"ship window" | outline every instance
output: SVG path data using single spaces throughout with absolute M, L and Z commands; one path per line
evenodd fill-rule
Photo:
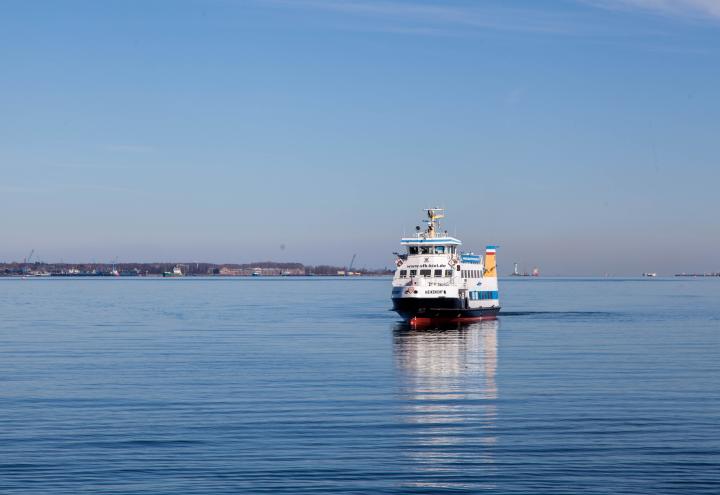
M 417 254 L 418 254 L 418 247 L 416 246 L 412 246 L 408 247 L 408 253 L 412 255 Z
M 420 248 L 420 254 L 432 254 L 431 252 L 432 248 L 430 247 L 424 246 Z
M 417 270 L 410 270 L 409 272 L 409 276 L 411 277 L 415 277 L 417 274 Z
M 434 272 L 434 277 L 442 277 L 443 270 L 439 269 L 436 269 Z
M 438 254 L 444 254 L 445 252 L 445 247 L 443 246 L 436 246 L 435 249 L 435 253 Z
M 423 269 L 425 270 L 420 270 L 420 276 L 425 277 L 430 277 L 431 275 L 431 270 L 429 270 Z
M 400 270 L 399 274 L 399 278 L 406 278 L 407 274 L 407 270 Z
M 452 270 L 445 270 L 445 276 L 448 277 L 452 277 Z
M 463 270 L 462 269 L 461 274 L 462 278 L 467 278 L 467 271 Z

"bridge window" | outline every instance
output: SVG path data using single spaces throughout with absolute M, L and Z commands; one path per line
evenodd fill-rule
M 412 246 L 408 247 L 408 252 L 410 255 L 414 255 L 418 254 L 418 247 L 416 246 Z
M 435 249 L 435 253 L 438 254 L 445 254 L 445 246 L 436 246 Z
M 436 269 L 435 271 L 434 269 L 434 277 L 442 277 L 443 272 L 444 271 L 440 269 Z
M 407 270 L 400 270 L 399 273 L 399 278 L 406 278 L 407 274 Z
M 431 277 L 431 270 L 423 269 L 424 270 L 420 270 L 420 276 L 425 277 Z
M 432 247 L 426 246 L 424 246 L 420 248 L 420 254 L 432 254 Z

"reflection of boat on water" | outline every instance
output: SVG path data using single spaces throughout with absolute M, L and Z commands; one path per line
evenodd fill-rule
M 450 489 L 455 488 L 481 489 L 490 487 L 484 479 L 468 477 L 464 465 L 482 463 L 489 465 L 482 472 L 490 476 L 493 462 L 493 449 L 496 442 L 495 425 L 497 414 L 496 403 L 498 396 L 496 374 L 498 365 L 497 350 L 497 331 L 499 323 L 491 320 L 452 328 L 418 331 L 406 326 L 397 326 L 394 332 L 394 355 L 401 378 L 400 385 L 403 403 L 402 421 L 411 427 L 407 436 L 408 444 L 404 450 L 410 456 L 416 470 L 413 474 L 414 481 L 408 488 Z

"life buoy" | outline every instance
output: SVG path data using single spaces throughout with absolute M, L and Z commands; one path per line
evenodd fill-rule
M 396 266 L 399 267 L 403 265 L 403 261 L 400 259 L 399 258 L 396 262 Z

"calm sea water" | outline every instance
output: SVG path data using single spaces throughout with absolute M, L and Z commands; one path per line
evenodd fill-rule
M 448 329 L 413 331 L 399 324 L 390 308 L 388 279 L 183 279 L 0 280 L 0 493 L 58 493 L 189 494 L 250 493 L 571 493 L 720 493 L 720 279 L 617 280 L 501 280 L 501 297 L 506 314 L 497 321 Z

